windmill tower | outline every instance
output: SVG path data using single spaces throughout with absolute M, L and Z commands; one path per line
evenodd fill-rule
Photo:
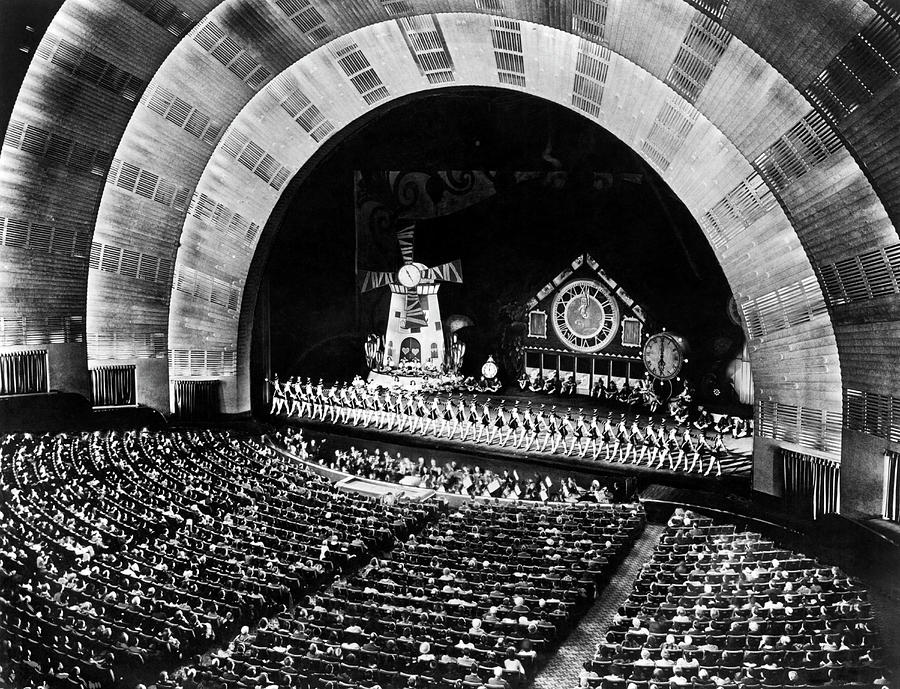
M 423 368 L 440 368 L 444 360 L 444 340 L 438 296 L 438 292 L 441 282 L 463 283 L 460 260 L 429 267 L 414 261 L 414 227 L 410 226 L 396 232 L 403 263 L 396 272 L 382 272 L 362 271 L 361 293 L 388 286 L 391 292 L 390 311 L 384 339 L 384 367 L 409 364 Z

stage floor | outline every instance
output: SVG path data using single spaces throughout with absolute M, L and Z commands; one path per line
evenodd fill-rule
M 314 420 L 304 417 L 276 415 L 274 419 L 296 423 L 321 432 L 338 434 L 349 437 L 395 443 L 415 448 L 461 452 L 478 457 L 505 459 L 541 464 L 557 468 L 567 467 L 633 475 L 644 477 L 663 476 L 693 485 L 705 484 L 708 489 L 715 489 L 714 484 L 727 484 L 718 488 L 745 492 L 749 487 L 752 459 L 752 438 L 724 438 L 729 453 L 721 459 L 722 476 L 717 478 L 714 471 L 708 477 L 696 471 L 689 473 L 682 470 L 669 471 L 667 461 L 658 469 L 647 465 L 647 456 L 638 464 L 607 459 L 603 450 L 597 460 L 562 453 L 538 452 L 533 449 L 527 452 L 518 448 L 493 444 L 411 433 L 337 422 Z M 560 397 L 556 396 L 547 398 L 531 395 L 514 396 L 510 395 L 502 396 L 477 393 L 462 393 L 467 403 L 472 399 L 480 401 L 488 397 L 495 401 L 517 399 L 546 404 L 555 405 L 559 414 L 574 413 L 585 407 L 579 404 L 583 398 Z M 624 414 L 628 425 L 636 415 L 646 419 L 647 413 L 630 413 L 622 409 L 594 405 L 590 409 L 598 409 L 603 413 Z M 704 471 L 709 461 L 706 457 L 703 463 Z

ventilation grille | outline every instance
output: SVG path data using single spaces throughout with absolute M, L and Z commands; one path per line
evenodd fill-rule
M 743 303 L 741 307 L 750 338 L 758 338 L 768 334 L 807 322 L 820 315 L 827 313 L 825 301 L 814 275 Z
M 196 138 L 208 144 L 213 145 L 221 134 L 222 126 L 212 122 L 210 116 L 174 95 L 170 90 L 158 85 L 152 92 L 148 90 L 141 99 L 141 103 L 153 112 L 186 131 Z
M 173 289 L 177 291 L 191 296 L 202 301 L 212 303 L 232 311 L 236 311 L 239 304 L 240 292 L 239 288 L 230 283 L 192 268 L 181 266 L 176 270 L 173 282 Z
M 840 456 L 842 421 L 840 413 L 781 403 L 774 401 L 761 401 L 757 403 L 755 426 L 755 432 L 757 436 L 794 443 L 806 448 L 830 453 Z
M 453 64 L 447 45 L 436 18 L 432 15 L 421 15 L 423 16 L 400 18 L 397 22 L 405 39 L 410 52 L 420 71 L 428 80 L 430 84 L 447 83 L 454 81 Z
M 696 14 L 693 19 L 664 81 L 690 103 L 694 103 L 707 83 L 715 67 L 728 46 L 732 35 L 714 20 L 701 14 Z
M 287 167 L 283 165 L 242 132 L 232 128 L 227 134 L 222 145 L 222 150 L 274 189 L 280 190 L 292 173 Z
M 832 59 L 822 72 L 805 90 L 806 97 L 833 123 L 839 122 L 873 97 L 876 92 L 900 73 L 900 31 L 895 23 L 878 15 Z
M 243 82 L 253 89 L 258 90 L 272 75 L 269 69 L 262 65 L 244 49 L 229 37 L 225 33 L 215 22 L 208 20 L 201 24 L 192 32 L 193 40 L 206 52 L 212 55 L 215 59 Z
M 47 365 L 47 350 L 20 351 L 0 353 L 0 396 L 10 395 L 44 393 L 48 392 Z
M 687 3 L 710 17 L 720 21 L 723 18 L 728 4 L 728 0 L 686 0 Z
M 400 16 L 411 13 L 413 12 L 413 8 L 407 0 L 381 0 L 381 3 L 387 14 L 392 17 Z
M 819 269 L 829 305 L 833 306 L 868 300 L 885 295 L 900 293 L 900 244 L 895 244 L 890 246 L 872 250 L 844 260 L 822 266 Z
M 332 55 L 366 103 L 370 105 L 389 96 L 389 92 L 361 49 L 353 41 L 339 46 L 334 46 L 331 50 Z
M 487 12 L 498 13 L 504 12 L 504 7 L 503 0 L 474 0 L 474 2 L 476 9 Z
M 670 97 L 661 107 L 646 139 L 642 145 L 642 149 L 652 163 L 662 170 L 667 170 L 673 158 L 682 147 L 695 122 L 698 113 L 696 108 L 678 98 Z
M 11 120 L 7 129 L 3 144 L 4 147 L 14 148 L 33 155 L 42 160 L 46 160 L 51 166 L 65 168 L 76 172 L 85 173 L 101 177 L 105 176 L 110 163 L 110 154 L 103 150 L 87 146 L 59 133 L 52 133 L 39 127 L 17 120 Z
M 48 61 L 81 80 L 92 83 L 119 96 L 128 102 L 136 102 L 145 85 L 144 81 L 136 76 L 81 48 L 69 41 L 48 33 L 41 42 L 35 56 Z
M 83 259 L 88 257 L 91 236 L 89 232 L 60 227 L 19 219 L 4 217 L 0 216 L 0 245 L 12 248 L 24 249 L 37 252 L 63 255 Z
M 0 317 L 0 346 L 14 346 L 77 343 L 84 342 L 84 318 L 81 314 L 43 317 Z
M 89 269 L 118 274 L 127 277 L 160 284 L 168 285 L 171 277 L 172 263 L 170 259 L 162 258 L 149 254 L 98 242 L 92 242 Z
M 844 390 L 844 423 L 846 429 L 865 433 L 894 442 L 900 442 L 900 399 L 887 395 L 857 390 L 848 388 Z
M 608 48 L 581 38 L 579 42 L 572 96 L 572 105 L 594 117 L 598 117 L 601 109 L 603 93 L 608 74 L 611 53 Z
M 596 43 L 606 44 L 606 26 L 608 6 L 608 0 L 574 0 L 572 8 L 572 32 Z
M 171 376 L 184 376 L 188 377 L 199 376 L 228 377 L 236 375 L 236 352 L 225 350 L 192 350 L 176 349 L 169 351 L 169 368 Z
M 276 0 L 276 4 L 289 18 L 294 25 L 313 43 L 320 43 L 332 37 L 334 33 L 318 10 L 312 4 L 309 0 Z
M 183 37 L 194 23 L 191 17 L 168 0 L 125 0 L 126 3 L 176 37 Z
M 182 211 L 186 210 L 192 193 L 190 189 L 182 187 L 151 172 L 125 161 L 115 158 L 113 162 L 107 180 L 107 184 L 153 201 L 167 207 Z
M 805 116 L 784 135 L 753 161 L 754 167 L 773 191 L 778 192 L 783 190 L 792 182 L 805 174 L 814 166 L 823 161 L 841 147 L 841 143 L 831 126 L 818 111 L 813 111 Z
M 165 332 L 136 332 L 132 333 L 87 333 L 87 343 L 88 359 L 94 361 L 137 358 L 164 358 L 167 353 L 167 336 Z
M 260 226 L 206 195 L 201 193 L 195 193 L 191 201 L 188 213 L 194 217 L 215 227 L 236 241 L 251 247 L 260 233 Z
M 522 87 L 526 84 L 520 22 L 511 20 L 498 18 L 492 18 L 491 35 L 498 75 L 500 83 Z
M 335 131 L 334 124 L 324 116 L 316 105 L 300 90 L 296 80 L 289 75 L 284 75 L 272 81 L 268 91 L 279 103 L 282 109 L 292 117 L 314 141 L 319 142 Z
M 736 237 L 745 229 L 776 206 L 777 202 L 771 190 L 758 173 L 754 172 L 735 187 L 720 201 L 701 217 L 700 223 L 711 243 L 717 247 L 721 247 Z
M 868 4 L 874 8 L 883 16 L 896 25 L 900 25 L 900 9 L 893 2 L 893 0 L 867 0 Z

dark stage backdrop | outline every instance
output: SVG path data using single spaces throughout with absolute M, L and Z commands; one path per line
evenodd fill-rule
M 670 328 L 684 334 L 692 344 L 691 373 L 696 379 L 721 367 L 741 349 L 741 330 L 727 318 L 729 289 L 713 253 L 692 216 L 649 166 L 619 140 L 575 113 L 526 95 L 481 89 L 449 92 L 407 103 L 370 122 L 338 145 L 299 188 L 283 221 L 267 267 L 271 298 L 271 370 L 280 374 L 342 379 L 364 370 L 363 341 L 367 333 L 384 331 L 389 301 L 387 288 L 359 295 L 355 260 L 361 254 L 364 268 L 390 269 L 399 256 L 391 241 L 360 250 L 356 236 L 354 180 L 358 172 L 411 171 L 433 175 L 446 170 L 489 170 L 496 193 L 456 212 L 417 221 L 416 258 L 428 266 L 461 258 L 465 284 L 441 287 L 441 314 L 467 314 L 476 325 L 464 334 L 469 344 L 464 372 L 475 373 L 487 355 L 524 322 L 523 304 L 576 256 L 587 251 L 639 302 Z M 528 179 L 516 175 L 515 170 L 533 171 Z

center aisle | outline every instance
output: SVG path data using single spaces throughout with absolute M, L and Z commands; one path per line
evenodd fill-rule
M 665 530 L 665 526 L 648 523 L 643 533 L 635 542 L 631 550 L 599 597 L 536 677 L 533 685 L 534 689 L 575 689 L 578 685 L 578 676 L 584 661 L 591 658 L 595 647 L 609 628 L 613 616 L 626 600 L 632 590 L 633 583 L 643 564 L 649 561 Z

